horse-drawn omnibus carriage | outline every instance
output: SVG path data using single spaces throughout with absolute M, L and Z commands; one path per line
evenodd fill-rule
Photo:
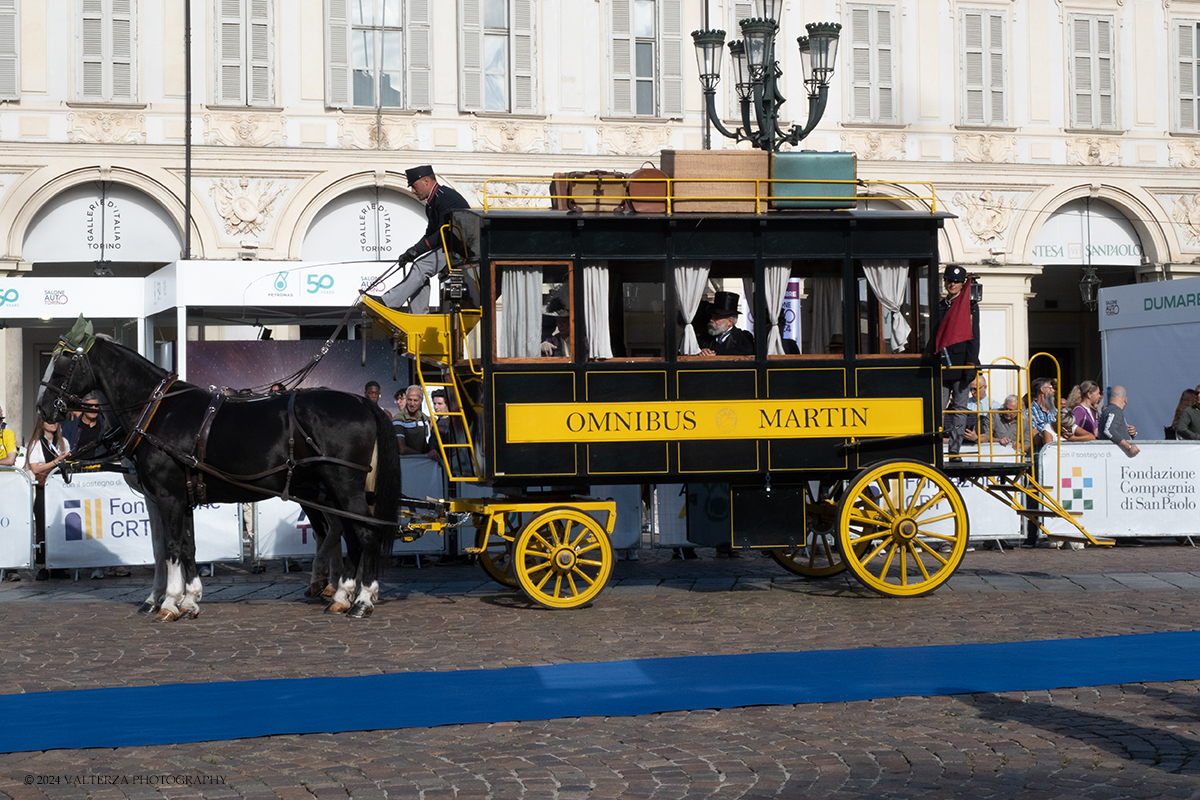
M 1013 487 L 1030 464 L 980 459 L 948 464 L 942 454 L 941 366 L 925 352 L 939 309 L 938 237 L 947 214 L 929 211 L 815 210 L 741 214 L 665 213 L 574 213 L 544 209 L 486 208 L 459 212 L 444 236 L 464 242 L 461 266 L 451 270 L 446 313 L 418 316 L 397 312 L 364 295 L 360 307 L 420 365 L 416 372 L 428 387 L 440 386 L 457 400 L 455 442 L 440 441 L 454 484 L 483 484 L 494 496 L 453 499 L 447 510 L 471 515 L 486 572 L 548 607 L 574 607 L 599 594 L 611 571 L 615 503 L 587 497 L 587 487 L 598 484 L 687 484 L 687 538 L 696 545 L 766 550 L 785 568 L 815 578 L 849 569 L 866 587 L 886 595 L 913 596 L 931 592 L 951 577 L 967 549 L 969 516 L 951 474 L 991 487 Z M 705 332 L 704 298 L 720 287 L 740 291 L 753 326 L 754 355 L 713 356 L 697 344 Z M 794 277 L 802 284 L 803 341 L 785 350 L 778 331 L 786 293 Z M 478 282 L 481 311 L 460 308 L 463 280 Z

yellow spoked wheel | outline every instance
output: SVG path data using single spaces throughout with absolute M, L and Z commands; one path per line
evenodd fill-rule
M 519 585 L 530 599 L 548 608 L 574 608 L 589 602 L 604 588 L 611 573 L 613 562 L 611 545 L 603 528 L 592 518 L 578 510 L 563 507 L 550 509 L 535 517 L 520 533 L 514 547 L 514 566 Z
M 918 462 L 888 461 L 870 467 L 856 477 L 841 500 L 838 515 L 838 530 L 840 550 L 850 570 L 864 586 L 887 596 L 918 596 L 931 592 L 952 576 L 966 551 L 968 536 L 968 519 L 965 504 L 953 483 L 937 469 Z
M 482 550 L 479 554 L 480 563 L 487 575 L 495 581 L 507 587 L 515 588 L 519 586 L 513 567 L 513 561 L 511 549 L 520 515 L 506 514 L 501 521 L 504 527 L 500 529 L 488 518 L 477 526 L 476 546 Z
M 806 533 L 804 545 L 773 550 L 769 552 L 775 562 L 790 572 L 809 578 L 821 578 L 834 576 L 845 571 L 846 565 L 838 550 L 836 528 L 838 507 L 835 500 L 823 496 L 820 500 L 814 498 L 809 484 L 805 484 L 805 515 Z

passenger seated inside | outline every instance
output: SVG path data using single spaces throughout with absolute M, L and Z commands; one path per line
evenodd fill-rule
M 543 310 L 543 338 L 540 349 L 542 357 L 570 358 L 572 354 L 570 344 L 571 328 L 570 312 L 558 297 L 552 297 Z
M 736 327 L 736 320 L 740 313 L 738 296 L 730 292 L 717 291 L 711 308 L 708 329 L 709 337 L 700 351 L 700 356 L 753 356 L 756 352 L 753 334 Z

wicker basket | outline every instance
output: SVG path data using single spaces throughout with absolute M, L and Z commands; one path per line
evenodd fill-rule
M 672 212 L 728 213 L 756 213 L 756 186 L 753 180 L 762 180 L 759 190 L 764 197 L 768 194 L 769 161 L 767 152 L 759 150 L 713 150 L 687 151 L 663 150 L 661 156 L 661 168 L 672 179 L 701 179 L 694 181 L 672 183 Z M 690 199 L 688 198 L 715 198 L 727 199 Z M 749 198 L 744 200 L 727 198 Z M 762 210 L 767 210 L 764 202 Z

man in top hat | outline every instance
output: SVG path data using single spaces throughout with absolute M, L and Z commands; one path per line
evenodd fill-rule
M 969 303 L 970 329 L 970 338 L 947 345 L 937 354 L 944 366 L 958 366 L 972 368 L 978 366 L 980 358 L 979 348 L 980 328 L 978 303 L 968 297 L 963 300 Z M 949 412 L 967 412 L 970 393 L 970 385 L 977 375 L 974 369 L 947 370 L 943 375 L 942 396 L 943 408 Z M 940 317 L 938 325 L 931 333 L 929 348 L 934 349 L 938 340 L 939 329 L 946 323 L 948 313 L 963 291 L 967 280 L 966 270 L 960 265 L 951 264 L 945 267 L 943 277 L 946 293 L 940 303 Z M 968 419 L 966 413 L 945 414 L 943 426 L 948 433 L 948 454 L 956 461 L 963 441 Z
M 426 204 L 427 228 L 423 236 L 404 253 L 402 259 L 411 262 L 411 269 L 402 282 L 383 295 L 384 304 L 392 308 L 399 308 L 409 302 L 411 313 L 428 314 L 430 289 L 429 278 L 447 268 L 446 253 L 442 250 L 441 227 L 451 221 L 452 211 L 469 208 L 469 204 L 456 190 L 438 184 L 432 166 L 425 165 L 406 169 L 406 177 L 409 185 L 415 195 Z M 461 252 L 462 246 L 457 237 L 450 237 L 451 250 Z M 477 303 L 477 291 L 468 280 L 468 287 Z
M 709 345 L 700 351 L 701 356 L 718 356 L 755 355 L 754 337 L 749 333 L 736 327 L 735 322 L 739 314 L 739 301 L 737 295 L 729 292 L 718 291 L 715 295 L 710 312 L 710 320 L 708 324 L 708 332 L 711 338 Z

